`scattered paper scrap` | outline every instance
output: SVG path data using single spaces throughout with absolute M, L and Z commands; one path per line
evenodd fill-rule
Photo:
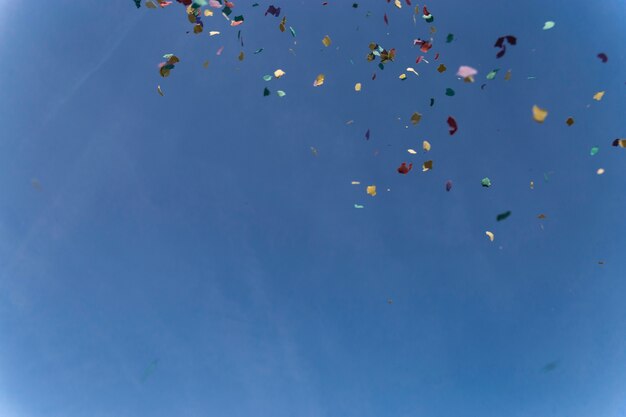
M 542 109 L 536 105 L 534 105 L 532 109 L 533 117 L 534 120 L 538 123 L 543 123 L 548 115 L 548 111 L 544 109 Z

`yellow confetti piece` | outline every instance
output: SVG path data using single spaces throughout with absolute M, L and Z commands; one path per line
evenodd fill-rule
M 367 191 L 367 194 L 373 197 L 374 196 L 376 196 L 376 186 L 374 185 L 370 185 L 372 186 L 367 186 L 366 193 Z
M 402 8 L 402 5 L 400 0 L 395 0 L 394 3 L 397 8 L 400 9 Z
M 599 168 L 596 173 L 598 174 L 596 175 L 601 175 L 605 173 L 605 169 L 601 168 Z
M 601 91 L 594 94 L 593 99 L 597 101 L 603 100 L 602 99 L 605 93 L 605 91 Z
M 413 113 L 410 120 L 413 125 L 417 125 L 420 121 L 422 117 L 422 116 L 420 113 L 416 112 L 414 113 Z
M 417 152 L 413 149 L 408 149 L 407 152 L 411 154 L 417 154 Z
M 286 74 L 282 69 L 278 69 L 274 71 L 274 77 L 276 78 L 280 78 Z
M 534 120 L 539 123 L 543 123 L 544 121 L 548 115 L 548 111 L 544 109 L 542 109 L 536 105 L 534 105 L 532 109 L 533 117 Z
M 510 69 L 506 72 L 506 73 L 504 77 L 504 80 L 507 81 L 511 79 L 512 73 Z
M 213 12 L 212 11 L 207 9 L 207 10 L 204 11 L 204 16 L 207 17 L 213 16 Z
M 244 53 L 242 50 L 238 56 L 238 60 L 240 61 L 243 61 L 245 57 Z
M 215 36 L 220 34 L 220 32 L 218 31 L 210 31 L 209 34 L 211 36 Z
M 418 74 L 415 69 L 410 67 L 406 68 L 406 71 L 414 73 L 417 76 L 419 76 L 419 72 Z
M 361 83 L 356 83 L 354 87 L 354 90 L 358 92 L 361 91 L 362 86 Z
M 157 87 L 157 91 L 159 95 L 164 96 L 164 94 L 159 84 Z
M 399 78 L 401 80 L 405 80 L 407 78 L 406 73 L 405 75 L 404 73 L 400 75 Z
M 424 140 L 423 143 L 423 150 L 426 152 L 430 151 L 431 147 L 431 145 L 428 141 Z
M 431 160 L 424 162 L 422 166 L 422 171 L 425 172 L 432 169 L 433 167 L 433 161 Z
M 495 237 L 495 236 L 492 232 L 488 231 L 485 232 L 485 233 L 489 238 L 491 242 L 493 242 Z
M 313 84 L 314 87 L 320 86 L 324 84 L 325 78 L 324 74 L 319 74 L 316 78 Z
M 322 40 L 322 42 L 326 48 L 327 47 L 330 46 L 332 42 L 330 37 L 327 34 Z

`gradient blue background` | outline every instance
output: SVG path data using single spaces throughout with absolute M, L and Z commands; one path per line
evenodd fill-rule
M 137 10 L 132 1 L 57 1 L 40 3 L 1 1 L 0 154 L 0 415 L 4 417 L 145 416 L 305 417 L 626 416 L 626 149 L 609 147 L 613 139 L 626 136 L 624 1 L 437 1 L 430 4 L 437 30 L 429 64 L 415 65 L 414 37 L 428 38 L 429 26 L 407 6 L 399 10 L 382 0 L 361 1 L 357 10 L 350 1 L 278 2 L 298 36 L 278 32 L 279 18 L 262 16 L 269 3 L 235 2 L 247 21 L 234 29 L 218 14 L 205 20 L 205 34 L 193 35 L 182 6 Z M 365 60 L 370 41 L 398 50 L 397 60 L 381 71 Z M 157 65 L 168 52 L 182 59 L 166 80 L 158 76 Z M 495 38 L 511 33 L 519 42 L 496 60 Z M 479 69 L 475 84 L 463 83 L 454 76 L 459 64 Z M 545 124 L 537 124 L 530 118 L 533 103 L 550 110 Z M 394 169 L 404 160 L 419 165 L 408 176 L 398 175 Z M 459 122 L 459 133 L 449 137 L 446 119 L 451 114 Z M 260 78 L 279 67 L 288 75 L 267 83 Z M 410 65 L 421 73 L 402 82 L 397 77 Z M 407 122 L 415 110 L 424 115 L 418 127 Z M 433 158 L 434 170 L 422 174 L 419 164 Z M 318 72 L 327 75 L 323 87 L 311 86 Z M 377 184 L 378 196 L 366 196 L 365 185 Z M 424 138 L 433 144 L 429 155 L 420 153 Z M 513 210 L 507 221 L 495 222 L 497 213 Z M 501 68 L 494 81 L 483 78 L 493 68 Z M 542 31 L 545 20 L 557 21 L 554 30 Z M 320 40 L 328 33 L 334 43 L 325 49 Z M 494 182 L 488 190 L 479 185 L 486 175 Z M 440 61 L 449 67 L 443 75 L 434 70 Z M 595 57 L 600 51 L 610 56 L 606 65 Z M 607 91 L 602 102 L 591 98 L 599 90 Z M 236 34 L 240 28 L 246 45 L 241 49 Z M 455 183 L 450 194 L 443 187 L 449 178 Z M 444 96 L 447 86 L 456 89 L 455 97 Z M 454 43 L 444 43 L 448 32 L 456 36 Z M 589 156 L 591 146 L 601 147 L 597 156 Z M 571 128 L 564 123 L 570 115 L 577 121 Z M 496 233 L 492 244 L 483 233 Z M 512 80 L 502 80 L 510 67 Z M 155 93 L 160 83 L 166 96 Z

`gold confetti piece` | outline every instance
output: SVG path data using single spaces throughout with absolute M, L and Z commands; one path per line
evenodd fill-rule
M 431 147 L 431 145 L 428 141 L 424 140 L 423 143 L 423 150 L 426 152 L 430 151 Z
M 320 86 L 324 84 L 325 78 L 324 74 L 319 74 L 316 78 L 313 84 L 314 87 Z
M 566 124 L 569 126 L 572 126 L 575 122 L 573 118 L 571 117 L 570 117 L 566 120 Z
M 327 47 L 330 46 L 332 42 L 330 37 L 327 34 L 322 40 L 322 42 L 326 48 Z
M 274 77 L 276 78 L 280 78 L 286 74 L 282 69 L 278 69 L 274 71 Z
M 506 73 L 504 77 L 504 80 L 507 81 L 511 79 L 512 73 L 510 68 Z
M 373 196 L 371 197 L 376 196 L 376 186 L 374 185 L 370 185 L 372 186 L 367 186 L 367 188 L 366 190 L 368 195 Z
M 219 35 L 221 33 L 218 31 L 210 31 L 209 34 L 211 36 Z
M 534 181 L 530 181 L 530 189 L 534 189 Z
M 282 20 L 280 24 L 279 25 L 279 29 L 281 32 L 285 32 L 286 28 L 286 15 Z
M 410 119 L 412 124 L 415 125 L 417 125 L 420 121 L 422 117 L 422 116 L 420 113 L 416 112 L 414 113 L 413 113 Z
M 360 185 L 360 181 L 352 181 L 351 184 L 354 185 Z
M 157 87 L 157 91 L 159 95 L 164 96 L 164 94 L 159 84 Z
M 400 0 L 395 0 L 394 3 L 397 8 L 400 9 L 402 8 L 402 5 Z
M 447 69 L 447 68 L 444 64 L 440 64 L 437 69 L 438 72 L 441 73 L 445 72 Z
M 431 160 L 424 162 L 422 166 L 422 171 L 425 172 L 432 169 L 433 167 L 433 161 Z
M 151 1 L 149 0 L 145 2 L 145 6 L 150 9 L 155 9 L 158 7 Z
M 596 175 L 601 175 L 605 173 L 605 169 L 601 168 L 599 168 L 596 173 L 598 174 Z
M 406 73 L 405 75 L 404 73 L 400 75 L 399 78 L 401 80 L 405 80 L 407 78 Z
M 491 242 L 493 242 L 495 237 L 495 236 L 492 232 L 488 231 L 485 232 L 485 233 L 489 238 Z
M 417 152 L 413 149 L 408 149 L 407 152 L 411 154 L 416 154 Z
M 207 10 L 204 11 L 204 16 L 207 17 L 213 16 L 213 12 L 212 11 L 207 9 Z
M 208 68 L 209 64 L 209 62 L 207 59 L 205 62 L 204 60 L 203 66 L 204 68 Z
M 602 99 L 605 93 L 605 91 L 601 91 L 594 94 L 593 99 L 597 101 L 603 100 Z
M 198 34 L 202 32 L 203 30 L 203 26 L 198 24 L 196 24 L 193 30 L 195 34 Z
M 354 90 L 358 92 L 361 91 L 361 87 L 362 87 L 361 83 L 356 83 L 354 87 Z
M 544 109 L 539 108 L 537 105 L 534 105 L 532 109 L 533 115 L 533 119 L 537 122 L 542 124 L 548 115 L 548 111 Z
M 242 50 L 238 56 L 238 60 L 240 61 L 243 61 L 245 57 L 244 53 Z
M 418 74 L 415 69 L 410 67 L 406 68 L 406 71 L 414 73 L 417 76 L 419 76 L 419 72 Z

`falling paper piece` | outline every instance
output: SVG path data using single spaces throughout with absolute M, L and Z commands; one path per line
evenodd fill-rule
M 145 6 L 150 9 L 155 9 L 158 7 L 151 1 L 149 0 L 145 2 Z
M 510 216 L 512 212 L 511 211 L 507 211 L 503 213 L 497 215 L 496 219 L 498 222 L 506 219 Z
M 544 214 L 540 214 L 536 217 L 539 219 L 546 219 L 547 216 Z
M 432 169 L 433 167 L 433 161 L 431 160 L 424 162 L 422 166 L 422 171 L 425 172 Z
M 270 5 L 265 13 L 265 16 L 267 16 L 267 14 L 270 14 L 276 17 L 279 17 L 281 9 L 279 8 L 281 7 L 276 8 L 275 6 L 271 5 Z
M 354 87 L 354 90 L 357 92 L 361 91 L 361 87 L 362 87 L 361 83 L 356 83 Z
M 416 154 L 417 152 L 413 149 L 407 149 L 407 152 L 411 154 Z
M 221 55 L 223 50 L 224 50 L 224 46 L 222 46 L 217 50 L 216 55 L 220 56 Z
M 365 207 L 363 206 L 364 205 L 354 204 L 354 208 L 358 209 L 362 209 Z
M 267 81 L 271 81 L 272 77 L 272 76 L 268 74 L 266 75 L 265 75 L 262 77 L 264 81 L 269 82 Z
M 486 231 L 485 233 L 489 238 L 491 242 L 493 242 L 495 237 L 493 233 L 489 231 Z
M 266 86 L 264 89 L 263 96 L 268 96 L 270 95 L 270 91 Z
M 283 70 L 279 69 L 278 69 L 274 71 L 274 77 L 279 78 L 280 78 L 286 74 Z
M 457 76 L 461 77 L 461 78 L 465 79 L 469 77 L 472 77 L 478 73 L 479 72 L 475 69 L 471 67 L 467 66 L 460 66 L 457 72 Z
M 208 68 L 209 64 L 209 61 L 207 60 L 203 62 L 203 66 L 204 68 Z
M 447 68 L 446 67 L 444 64 L 440 64 L 437 68 L 437 70 L 440 74 L 441 73 L 445 72 Z
M 496 75 L 499 70 L 500 69 L 494 69 L 487 74 L 486 78 L 489 80 L 493 80 L 496 76 Z
M 566 120 L 566 124 L 569 126 L 572 126 L 575 122 L 573 118 L 571 117 L 570 117 Z
M 605 91 L 601 91 L 594 94 L 593 99 L 597 101 L 603 100 L 602 99 L 605 93 Z
M 360 181 L 352 181 L 351 184 L 354 185 L 360 185 Z
M 548 111 L 544 109 L 542 109 L 536 105 L 534 105 L 532 109 L 533 117 L 534 120 L 538 123 L 543 123 L 547 116 L 548 115 Z
M 617 147 L 626 148 L 626 139 L 616 139 L 612 142 L 612 146 L 614 147 Z
M 491 187 L 492 184 L 491 183 L 490 179 L 487 177 L 486 177 L 481 180 L 481 185 L 484 187 Z
M 243 61 L 245 57 L 244 53 L 242 50 L 238 56 L 238 60 L 240 61 Z
M 365 134 L 366 141 L 367 140 L 371 139 L 370 138 L 370 129 L 368 129 Z
M 454 135 L 457 131 L 458 130 L 458 126 L 456 120 L 451 116 L 449 116 L 447 120 L 447 124 L 449 125 L 449 133 L 450 135 Z
M 555 22 L 553 21 L 547 21 L 544 23 L 543 30 L 547 30 L 551 29 L 555 26 Z
M 405 69 L 407 70 L 406 71 L 412 72 L 413 73 L 417 76 L 419 76 L 419 72 L 418 74 L 415 69 L 410 67 L 409 67 Z
M 603 168 L 599 168 L 597 171 L 597 175 L 601 175 L 605 173 L 605 170 Z
M 141 0 L 133 0 L 136 6 L 136 8 L 140 8 L 141 6 Z
M 332 41 L 331 42 L 331 38 L 327 35 L 322 39 L 322 42 L 326 48 L 327 47 L 330 46 Z
M 455 91 L 451 88 L 446 88 L 446 93 L 445 91 L 446 96 L 453 96 L 455 95 Z
M 213 12 L 207 9 L 207 10 L 204 11 L 204 16 L 207 17 L 213 16 Z
M 417 125 L 420 121 L 422 117 L 422 116 L 420 113 L 416 112 L 414 112 L 411 117 L 410 119 L 412 124 L 415 125 Z
M 597 147 L 595 146 L 591 148 L 590 152 L 590 156 L 592 156 L 596 155 L 599 151 L 599 147 Z
M 320 86 L 324 84 L 325 78 L 324 74 L 319 74 L 316 78 L 313 84 L 314 87 Z
M 281 90 L 277 90 L 277 95 L 282 98 L 283 97 L 287 94 L 285 92 Z
M 506 42 L 513 46 L 516 45 L 517 40 L 516 37 L 509 35 L 505 36 L 503 36 L 497 39 L 496 44 L 495 42 L 494 47 L 501 48 L 501 50 L 497 53 L 496 58 L 500 58 L 505 55 L 506 50 L 506 46 L 504 44 L 505 39 L 507 41 Z
M 449 33 L 446 38 L 446 43 L 451 43 L 454 39 L 454 35 L 451 33 Z
M 395 0 L 394 3 L 397 8 L 400 9 L 402 8 L 402 4 L 401 4 L 400 0 Z
M 446 181 L 445 188 L 447 192 L 451 191 L 453 184 L 451 180 L 447 180 L 449 181 Z
M 164 96 L 164 94 L 159 84 L 157 87 L 157 91 L 159 95 Z
M 210 31 L 209 34 L 211 36 L 219 35 L 221 33 L 218 31 Z
M 399 78 L 401 80 L 405 80 L 407 78 L 406 73 L 405 75 L 404 73 L 400 75 Z
M 397 172 L 401 174 L 407 174 L 412 168 L 413 164 L 411 163 L 407 166 L 408 165 L 404 162 L 397 168 Z
M 318 150 L 314 147 L 311 146 L 310 148 L 312 155 L 317 157 L 318 155 Z
M 366 190 L 367 194 L 373 197 L 376 196 L 376 186 L 374 185 L 370 185 L 372 186 L 367 186 Z
M 506 72 L 506 73 L 504 77 L 504 80 L 507 81 L 511 79 L 511 77 L 512 73 L 510 69 Z
M 431 145 L 428 141 L 424 140 L 423 143 L 423 150 L 426 152 L 430 151 L 431 147 Z
M 534 189 L 534 181 L 530 181 L 530 189 Z
M 261 53 L 264 49 L 265 48 L 260 48 L 258 49 L 253 52 L 253 54 L 257 54 Z
M 604 63 L 606 63 L 608 60 L 608 56 L 604 53 L 600 53 L 596 56 Z

